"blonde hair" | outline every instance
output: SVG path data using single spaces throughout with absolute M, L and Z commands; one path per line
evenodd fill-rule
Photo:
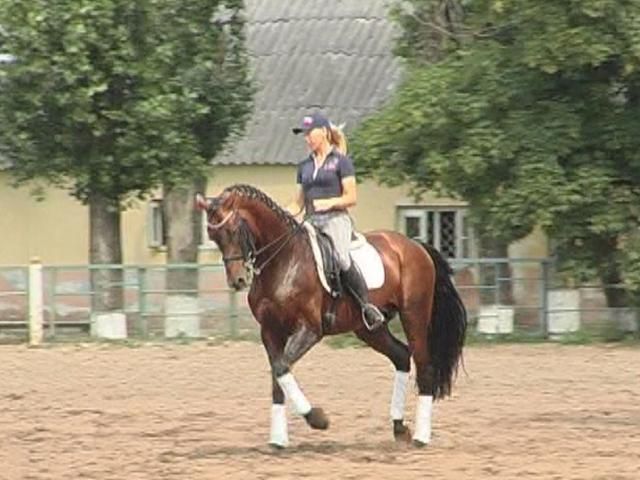
M 330 126 L 327 133 L 329 142 L 341 153 L 346 156 L 347 152 L 347 140 L 345 135 L 343 131 L 342 132 L 343 125 L 337 126 L 330 122 Z

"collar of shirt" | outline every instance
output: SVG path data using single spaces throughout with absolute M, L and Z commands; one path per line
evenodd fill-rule
M 331 150 L 328 152 L 326 156 L 321 165 L 322 166 L 330 157 L 335 156 L 336 156 L 338 152 L 334 146 L 332 146 Z M 315 158 L 316 160 L 315 153 L 311 152 L 308 158 L 310 160 L 315 163 Z

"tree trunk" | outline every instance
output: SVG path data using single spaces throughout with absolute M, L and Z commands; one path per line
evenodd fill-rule
M 189 184 L 175 186 L 164 189 L 163 212 L 167 235 L 167 260 L 169 264 L 195 264 L 198 260 L 198 249 L 200 244 L 202 228 L 201 211 L 195 208 L 194 200 L 196 193 L 203 192 L 206 187 L 206 179 L 199 179 Z M 198 290 L 198 277 L 196 269 L 169 269 L 167 279 L 168 290 Z
M 89 200 L 90 246 L 91 281 L 92 291 L 94 292 L 92 306 L 94 312 L 109 312 L 123 309 L 123 293 L 122 282 L 123 278 L 122 265 L 121 230 L 121 215 L 118 202 L 99 195 L 92 195 Z M 96 268 L 96 265 L 112 265 L 112 268 Z
M 623 284 L 623 279 L 621 271 L 615 257 L 618 247 L 618 240 L 615 236 L 601 240 L 597 247 L 596 254 L 601 260 L 599 263 L 600 267 L 598 271 L 603 288 L 608 308 L 621 308 L 628 307 L 628 296 Z
M 165 306 L 165 334 L 168 338 L 181 336 L 200 337 L 200 317 L 198 295 L 199 272 L 196 265 L 198 260 L 198 253 L 202 232 L 201 211 L 195 208 L 195 193 L 204 192 L 206 185 L 206 180 L 202 178 L 187 184 L 173 186 L 164 190 L 163 211 L 167 235 L 167 253 L 168 269 L 166 277 L 167 291 Z M 190 264 L 192 267 L 171 267 L 177 264 Z
M 601 270 L 600 276 L 608 308 L 621 308 L 628 307 L 628 297 L 627 292 L 623 285 L 623 280 L 622 275 L 618 266 L 612 258 L 606 269 Z
M 599 275 L 609 312 L 607 316 L 609 321 L 621 332 L 625 332 L 629 330 L 636 330 L 636 334 L 640 336 L 640 320 L 635 309 L 631 308 L 629 295 L 624 283 L 622 272 L 616 258 L 618 246 L 618 239 L 613 237 L 604 241 L 596 255 L 600 257 L 599 266 Z

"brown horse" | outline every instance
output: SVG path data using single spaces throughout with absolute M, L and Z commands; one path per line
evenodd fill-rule
M 282 448 L 288 444 L 285 396 L 298 414 L 303 416 L 311 428 L 328 429 L 328 420 L 321 408 L 311 406 L 291 373 L 292 366 L 325 335 L 353 332 L 368 345 L 389 358 L 396 369 L 390 411 L 396 440 L 409 440 L 411 435 L 403 420 L 407 385 L 412 356 L 416 367 L 416 379 L 419 392 L 413 438 L 414 445 L 423 446 L 430 442 L 432 401 L 450 394 L 453 379 L 461 358 L 467 324 L 465 308 L 450 278 L 451 270 L 445 259 L 433 248 L 424 246 L 396 232 L 378 231 L 367 234 L 366 238 L 381 255 L 385 273 L 384 286 L 370 291 L 370 298 L 385 314 L 388 320 L 398 314 L 409 346 L 393 336 L 387 325 L 370 332 L 363 323 L 360 310 L 349 296 L 338 300 L 335 321 L 328 330 L 323 326 L 322 317 L 332 304 L 332 297 L 321 287 L 308 234 L 298 221 L 257 188 L 247 185 L 234 185 L 227 188 L 217 197 L 207 200 L 198 195 L 197 204 L 207 212 L 209 237 L 218 245 L 222 253 L 228 284 L 235 289 L 250 287 L 248 299 L 251 310 L 261 328 L 261 337 L 272 368 L 272 403 L 270 445 Z

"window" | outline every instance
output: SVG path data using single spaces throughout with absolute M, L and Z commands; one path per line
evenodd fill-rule
M 444 208 L 400 208 L 399 213 L 399 229 L 407 236 L 414 239 L 435 246 L 446 258 L 463 258 L 472 256 L 471 252 L 472 246 L 472 239 L 466 216 L 466 210 L 462 208 Z
M 158 248 L 166 245 L 166 233 L 163 218 L 163 207 L 161 199 L 153 199 L 149 204 L 148 236 L 149 247 Z
M 163 203 L 163 199 L 155 199 L 150 201 L 149 206 L 148 235 L 149 246 L 155 248 L 165 247 L 167 242 L 167 232 L 164 220 Z M 206 212 L 202 212 L 200 241 L 199 242 L 200 248 L 207 249 L 217 249 L 217 245 L 209 239 L 207 229 L 207 221 Z

